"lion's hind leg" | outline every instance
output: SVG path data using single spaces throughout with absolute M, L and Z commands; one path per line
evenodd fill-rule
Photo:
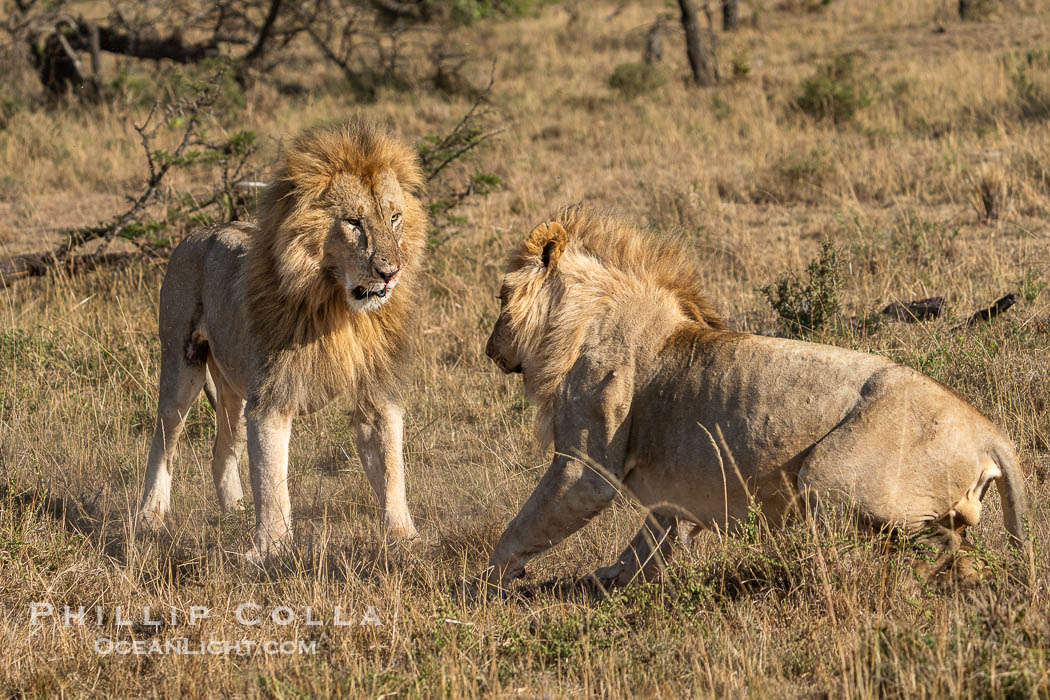
M 202 389 L 205 379 L 205 362 L 190 352 L 192 342 L 185 350 L 175 342 L 162 342 L 161 367 L 157 418 L 146 469 L 144 491 L 139 513 L 139 522 L 148 529 L 158 530 L 162 527 L 170 506 L 171 475 L 170 463 L 174 455 L 176 443 L 183 427 L 185 418 L 194 400 Z
M 216 438 L 213 450 L 212 475 L 221 508 L 226 511 L 236 508 L 243 500 L 243 493 L 238 466 L 246 444 L 245 402 L 225 379 L 213 360 L 209 359 L 208 370 L 214 384 L 216 420 Z
M 829 507 L 844 507 L 863 524 L 877 531 L 900 528 L 919 537 L 913 542 L 925 550 L 915 565 L 916 572 L 924 581 L 949 571 L 959 580 L 972 580 L 976 573 L 975 558 L 958 554 L 969 546 L 962 537 L 963 529 L 978 522 L 981 510 L 980 499 L 990 482 L 1001 473 L 993 465 L 972 477 L 977 481 L 963 494 L 955 493 L 961 480 L 973 471 L 979 451 L 948 420 L 939 425 L 922 417 L 930 412 L 917 398 L 875 386 L 867 392 L 853 412 L 815 445 L 803 461 L 798 476 L 798 488 L 806 507 L 819 511 Z
M 917 576 L 924 582 L 928 583 L 940 576 L 948 576 L 957 583 L 964 585 L 970 585 L 980 582 L 982 575 L 981 563 L 972 544 L 966 540 L 961 527 L 945 518 L 930 524 L 919 532 L 915 540 L 915 545 L 918 550 L 913 566 Z

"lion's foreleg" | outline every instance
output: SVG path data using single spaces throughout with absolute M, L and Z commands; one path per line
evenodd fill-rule
M 673 516 L 649 514 L 638 533 L 613 565 L 599 569 L 592 574 L 591 578 L 604 587 L 623 586 L 635 580 L 646 581 L 652 580 L 663 572 L 670 558 L 676 536 L 687 542 L 691 533 L 692 524 Z
M 529 560 L 551 548 L 582 527 L 611 503 L 618 490 L 618 483 L 603 469 L 563 455 L 556 455 L 555 459 L 535 490 L 516 517 L 510 523 L 498 542 L 484 576 L 487 582 L 504 586 L 524 574 L 525 565 Z
M 288 469 L 288 448 L 292 418 L 291 414 L 275 411 L 249 411 L 246 428 L 251 482 L 255 506 L 256 522 L 255 544 L 259 554 L 265 556 L 290 543 L 292 534 L 291 511 L 287 479 Z
M 389 533 L 396 538 L 410 539 L 418 536 L 407 505 L 405 469 L 403 455 L 403 409 L 393 401 L 359 411 L 354 417 L 357 448 L 367 477 L 384 512 L 384 523 Z
M 524 574 L 525 565 L 530 559 L 554 546 L 579 529 L 610 504 L 619 491 L 623 479 L 630 429 L 627 418 L 633 393 L 633 373 L 616 361 L 613 369 L 581 359 L 556 393 L 554 407 L 555 455 L 551 465 L 519 513 L 510 523 L 498 542 L 482 579 L 486 584 L 504 586 Z

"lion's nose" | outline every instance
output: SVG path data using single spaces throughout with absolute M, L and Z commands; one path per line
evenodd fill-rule
M 497 359 L 497 352 L 491 335 L 487 342 L 486 347 L 486 354 L 490 359 L 495 360 Z
M 392 278 L 398 274 L 401 269 L 399 265 L 392 265 L 384 261 L 376 264 L 375 268 L 378 275 L 382 278 L 384 282 L 389 282 Z

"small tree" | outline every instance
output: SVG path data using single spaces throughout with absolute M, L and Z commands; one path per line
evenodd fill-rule
M 807 265 L 804 275 L 796 272 L 790 272 L 758 290 L 775 310 L 785 331 L 791 336 L 805 336 L 821 330 L 832 323 L 839 310 L 839 293 L 844 283 L 843 266 L 839 252 L 829 240 L 822 244 L 819 256 Z
M 737 29 L 739 24 L 738 7 L 738 0 L 722 0 L 722 9 L 723 31 L 732 31 Z
M 643 57 L 645 63 L 652 65 L 661 61 L 663 54 L 663 35 L 664 31 L 662 18 L 658 18 L 649 29 L 646 36 L 646 42 Z
M 701 34 L 697 6 L 695 0 L 678 0 L 681 13 L 681 20 L 685 34 L 687 54 L 694 81 L 701 86 L 712 86 L 717 84 L 719 78 L 714 53 L 705 43 Z

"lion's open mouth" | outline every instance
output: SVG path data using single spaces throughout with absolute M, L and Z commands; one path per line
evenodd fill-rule
M 512 367 L 501 358 L 492 358 L 497 367 L 505 374 L 512 374 L 516 373 L 519 374 L 523 373 L 523 367 L 519 363 L 516 367 Z
M 387 294 L 387 286 L 377 290 L 368 290 L 362 286 L 358 286 L 352 290 L 352 294 L 356 300 L 361 301 L 373 297 L 384 298 Z
M 345 287 L 346 291 L 347 303 L 360 311 L 373 311 L 385 304 L 391 297 L 394 288 L 398 283 L 400 276 L 396 275 L 383 282 L 375 282 L 351 286 L 348 279 Z

